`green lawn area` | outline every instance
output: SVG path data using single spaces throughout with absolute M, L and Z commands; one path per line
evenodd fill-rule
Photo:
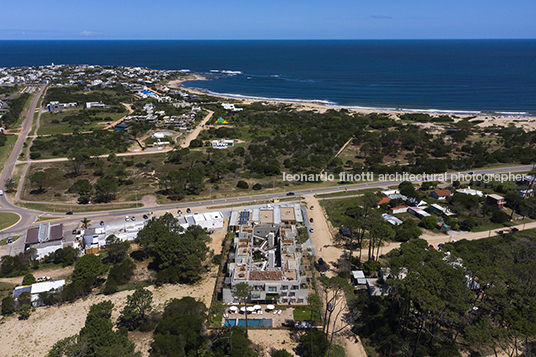
M 0 300 L 12 294 L 14 287 L 15 289 L 16 284 L 12 284 L 3 282 L 0 282 Z
M 353 190 L 338 192 L 330 193 L 326 194 L 316 195 L 317 198 L 322 199 L 320 198 L 340 197 L 356 195 L 362 195 L 366 192 L 369 192 L 374 193 L 380 190 L 379 188 L 369 188 L 367 189 Z
M 103 128 L 106 123 L 116 121 L 125 115 L 125 113 L 119 113 L 103 111 L 98 113 L 94 116 L 92 121 L 85 121 L 83 125 L 72 125 L 68 122 L 64 122 L 61 120 L 70 115 L 75 115 L 80 113 L 84 113 L 83 109 L 68 109 L 62 112 L 52 113 L 46 112 L 41 115 L 40 123 L 40 127 L 37 133 L 39 135 L 67 133 L 72 133 L 75 129 L 82 132 L 86 131 L 90 131 Z
M 20 216 L 18 214 L 7 212 L 0 212 L 0 230 L 6 229 L 14 224 L 15 224 L 20 220 Z
M 344 214 L 347 210 L 361 205 L 360 197 L 351 197 L 349 198 L 345 198 L 333 200 L 320 200 L 320 203 L 325 209 L 329 219 L 334 227 L 339 227 L 346 222 L 348 218 Z
M 94 205 L 72 205 L 73 211 L 74 213 L 91 212 L 108 211 L 113 210 L 126 209 L 140 207 L 140 204 L 132 203 L 134 204 L 124 204 L 116 203 L 118 204 Z M 65 205 L 44 204 L 38 203 L 27 203 L 17 202 L 16 204 L 22 207 L 37 210 L 48 212 L 56 212 L 60 213 L 69 211 L 69 206 Z
M 304 306 L 302 307 L 298 307 L 294 308 L 293 315 L 293 317 L 295 321 L 309 321 L 311 318 L 311 314 L 310 310 L 308 306 Z M 321 319 L 320 313 L 316 312 L 313 316 L 313 321 L 316 321 Z
M 3 166 L 9 157 L 10 153 L 11 153 L 12 149 L 11 145 L 14 145 L 18 137 L 15 135 L 7 135 L 7 139 L 5 145 L 1 147 L 0 148 L 0 164 L 3 168 Z

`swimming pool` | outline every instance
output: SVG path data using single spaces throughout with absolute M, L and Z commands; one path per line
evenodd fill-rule
M 248 319 L 248 327 L 272 327 L 272 319 Z M 244 319 L 229 319 L 229 320 L 225 322 L 225 326 L 228 326 L 228 324 L 232 326 L 245 326 L 246 324 L 246 320 Z

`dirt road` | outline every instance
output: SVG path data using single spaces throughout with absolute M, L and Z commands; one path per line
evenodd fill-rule
M 214 113 L 214 112 L 207 109 L 204 109 L 208 111 L 208 114 L 197 126 L 184 140 L 181 144 L 181 147 L 185 148 L 189 147 L 191 141 L 197 138 L 201 131 L 205 129 L 203 128 L 210 119 Z

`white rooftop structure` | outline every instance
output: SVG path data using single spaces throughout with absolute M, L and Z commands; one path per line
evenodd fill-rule
M 221 212 L 207 212 L 205 213 L 190 214 L 184 215 L 180 215 L 174 216 L 179 219 L 179 224 L 185 229 L 193 225 L 198 225 L 203 228 L 210 229 L 223 228 L 225 219 Z
M 396 195 L 400 194 L 399 190 L 393 189 L 392 190 L 388 190 L 380 191 L 384 197 L 390 197 L 392 195 Z
M 359 271 L 352 271 L 352 276 L 354 281 L 354 285 L 366 285 L 367 283 L 367 279 L 366 279 L 363 271 L 361 270 L 357 270 Z
M 469 186 L 468 188 L 462 189 L 457 190 L 456 193 L 460 193 L 464 194 L 475 195 L 481 197 L 483 197 L 483 192 L 478 190 L 472 189 Z
M 222 107 L 227 110 L 237 111 L 241 111 L 244 109 L 242 108 L 238 108 L 233 104 L 226 103 L 222 103 Z
M 56 280 L 52 280 L 43 282 L 35 283 L 35 284 L 16 287 L 13 292 L 13 297 L 17 298 L 24 292 L 30 292 L 31 296 L 31 302 L 33 306 L 39 305 L 40 298 L 39 294 L 43 292 L 48 292 L 52 290 L 58 290 L 62 289 L 65 284 L 65 279 L 58 279 Z
M 393 216 L 386 213 L 384 213 L 383 215 L 382 213 L 382 218 L 387 222 L 388 222 L 393 225 L 400 225 L 404 222 L 402 220 L 398 219 L 399 218 Z

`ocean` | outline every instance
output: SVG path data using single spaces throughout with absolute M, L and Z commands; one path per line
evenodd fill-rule
M 204 89 L 215 93 L 264 98 L 323 101 L 328 104 L 368 108 L 413 109 L 454 112 L 492 112 L 514 114 L 536 114 L 536 40 L 415 40 L 259 41 L 0 41 L 0 67 L 35 66 L 51 64 L 85 64 L 139 66 L 157 69 L 188 70 L 210 76 L 211 81 L 189 82 L 184 86 Z

